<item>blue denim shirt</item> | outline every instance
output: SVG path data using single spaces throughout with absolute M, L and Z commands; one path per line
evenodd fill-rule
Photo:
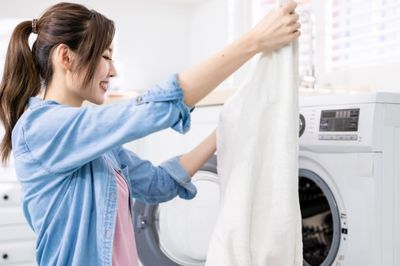
M 158 203 L 170 200 L 176 196 L 189 200 L 195 196 L 196 190 L 184 168 L 180 164 L 177 156 L 155 167 L 148 161 L 140 159 L 136 154 L 123 148 L 123 144 L 169 127 L 181 133 L 187 132 L 190 127 L 190 108 L 183 103 L 183 94 L 175 74 L 163 84 L 159 85 L 134 99 L 114 104 L 103 106 L 72 107 L 34 97 L 30 98 L 27 109 L 18 121 L 12 132 L 12 144 L 17 176 L 22 186 L 23 211 L 29 224 L 37 235 L 36 249 L 37 263 L 43 265 L 112 265 L 112 249 L 115 227 L 117 200 L 117 187 L 113 167 L 122 174 L 129 185 L 130 194 L 136 199 L 150 203 Z

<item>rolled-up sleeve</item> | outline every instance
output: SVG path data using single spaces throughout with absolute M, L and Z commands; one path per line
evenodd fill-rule
M 116 152 L 122 169 L 128 169 L 127 174 L 131 184 L 131 188 L 133 193 L 133 197 L 144 202 L 154 204 L 167 201 L 177 196 L 184 199 L 190 199 L 194 198 L 197 192 L 196 188 L 192 182 L 190 177 L 180 163 L 178 155 L 164 162 L 158 166 L 154 166 L 150 161 L 141 159 L 134 153 L 122 147 L 116 150 Z
M 190 128 L 191 122 L 191 118 L 190 114 L 194 109 L 194 107 L 190 107 L 185 104 L 184 99 L 184 95 L 182 89 L 179 84 L 177 74 L 172 75 L 163 83 L 158 84 L 156 87 L 148 91 L 142 95 L 137 97 L 138 104 L 142 103 L 170 101 L 174 102 L 179 110 L 180 114 L 180 119 L 176 123 L 171 126 L 171 128 L 180 133 L 186 133 Z
M 197 192 L 196 188 L 191 181 L 191 178 L 181 164 L 178 156 L 177 156 L 161 164 L 160 167 L 164 169 L 180 186 L 180 189 L 178 189 L 178 193 L 179 197 L 186 199 L 191 199 L 195 196 Z

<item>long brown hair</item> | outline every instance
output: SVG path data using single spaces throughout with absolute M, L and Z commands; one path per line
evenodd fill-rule
M 48 8 L 36 22 L 36 27 L 29 21 L 24 21 L 17 25 L 13 32 L 8 47 L 3 75 L 0 87 L 0 118 L 4 126 L 5 134 L 0 145 L 1 160 L 5 164 L 8 160 L 12 147 L 11 137 L 13 128 L 25 109 L 30 97 L 38 95 L 42 87 L 46 87 L 52 79 L 53 71 L 51 56 L 54 49 L 60 44 L 65 44 L 79 56 L 73 64 L 73 72 L 80 73 L 83 69 L 87 69 L 87 73 L 83 81 L 83 87 L 91 83 L 97 66 L 104 51 L 111 45 L 115 30 L 114 23 L 103 15 L 82 5 L 73 3 L 59 3 Z M 37 34 L 37 38 L 30 49 L 28 39 L 34 29 Z

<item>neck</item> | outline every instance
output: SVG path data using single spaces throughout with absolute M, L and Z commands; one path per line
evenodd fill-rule
M 42 97 L 46 100 L 53 100 L 61 104 L 68 105 L 74 107 L 80 107 L 82 104 L 84 100 L 78 95 L 77 95 L 67 88 L 65 82 L 61 82 L 60 80 L 54 79 L 50 83 L 46 88 L 45 90 L 44 97 Z

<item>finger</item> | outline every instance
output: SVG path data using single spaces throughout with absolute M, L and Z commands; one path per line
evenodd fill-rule
M 292 23 L 294 24 L 290 25 L 290 32 L 294 32 L 300 29 L 301 28 L 301 24 L 299 23 Z
M 299 20 L 299 16 L 298 14 L 294 14 L 292 15 L 286 16 L 284 21 L 286 21 L 286 25 L 290 25 L 295 23 Z
M 301 36 L 301 32 L 300 31 L 296 31 L 292 33 L 291 38 L 293 40 L 294 40 L 300 37 Z
M 297 3 L 293 1 L 291 1 L 287 3 L 282 6 L 282 8 L 285 13 L 289 13 L 289 14 L 293 12 L 294 12 L 295 8 L 296 10 L 297 4 Z
M 291 15 L 290 16 L 290 24 L 293 23 L 297 22 L 298 21 L 300 17 L 299 14 L 295 13 Z

